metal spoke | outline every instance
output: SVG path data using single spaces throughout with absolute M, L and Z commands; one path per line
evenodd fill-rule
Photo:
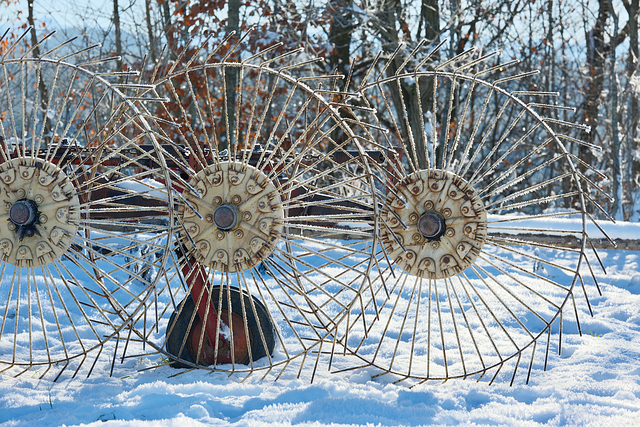
M 373 309 L 372 299 L 353 312 L 347 328 L 334 340 L 347 346 L 342 353 L 356 357 L 351 368 L 343 363 L 336 371 L 372 366 L 381 370 L 379 375 L 392 374 L 400 381 L 411 379 L 416 382 L 474 377 L 479 380 L 491 371 L 490 382 L 505 374 L 511 382 L 517 371 L 501 374 L 502 365 L 516 362 L 516 368 L 524 351 L 531 347 L 533 358 L 538 340 L 548 339 L 554 322 L 562 323 L 562 311 L 574 301 L 574 287 L 579 283 L 588 302 L 587 286 L 596 280 L 579 272 L 586 259 L 587 224 L 592 221 L 588 209 L 592 199 L 586 191 L 590 184 L 578 170 L 579 165 L 564 144 L 576 138 L 559 133 L 575 128 L 540 116 L 537 111 L 553 93 L 509 90 L 537 73 L 502 74 L 514 62 L 494 67 L 482 57 L 471 51 L 452 59 L 421 59 L 416 51 L 406 52 L 400 47 L 387 59 L 374 61 L 362 82 L 352 82 L 360 97 L 351 102 L 374 110 L 374 114 L 359 110 L 366 137 L 358 140 L 366 147 L 388 143 L 388 152 L 401 146 L 400 162 L 384 169 L 376 167 L 380 213 L 375 230 L 378 248 L 373 252 L 376 277 L 384 278 L 389 297 L 374 306 L 377 320 L 364 327 L 355 320 Z M 544 222 L 557 218 L 574 221 L 565 227 Z M 389 72 L 398 58 L 403 65 L 395 74 Z M 382 297 L 379 287 L 369 298 Z M 571 245 L 561 244 L 561 239 L 571 238 Z M 401 272 L 392 278 L 392 270 Z M 558 239 L 544 239 L 547 234 Z
M 152 79 L 154 97 L 168 97 L 167 104 L 150 107 L 145 116 L 153 118 L 159 141 L 170 140 L 189 149 L 190 155 L 177 165 L 200 196 L 183 192 L 182 197 L 193 209 L 178 202 L 174 254 L 157 286 L 153 304 L 159 309 L 135 320 L 133 332 L 171 360 L 174 367 L 192 367 L 233 373 L 262 371 L 277 378 L 286 369 L 311 369 L 311 376 L 331 360 L 334 351 L 322 343 L 333 340 L 354 306 L 364 307 L 363 292 L 378 281 L 370 275 L 374 262 L 376 213 L 378 208 L 371 167 L 351 124 L 342 118 L 334 103 L 344 93 L 325 86 L 333 80 L 309 71 L 315 60 L 296 62 L 296 53 L 279 52 L 280 47 L 268 48 L 266 61 L 260 55 L 242 59 L 239 51 L 217 45 L 205 61 L 196 59 L 174 66 L 165 75 L 158 65 Z
M 74 376 L 82 369 L 86 360 L 94 359 L 86 374 L 91 373 L 110 338 L 122 339 L 121 332 L 142 313 L 168 257 L 173 224 L 171 180 L 163 155 L 148 123 L 136 105 L 144 85 L 121 83 L 119 73 L 102 73 L 94 70 L 109 65 L 101 60 L 79 65 L 90 49 L 72 52 L 69 43 L 55 44 L 53 36 L 38 42 L 48 52 L 38 58 L 23 36 L 16 46 L 0 58 L 0 111 L 7 112 L 0 119 L 0 185 L 6 201 L 0 216 L 0 250 L 2 254 L 0 293 L 3 315 L 0 338 L 10 350 L 0 355 L 0 369 L 18 375 L 31 369 L 58 379 L 69 366 Z

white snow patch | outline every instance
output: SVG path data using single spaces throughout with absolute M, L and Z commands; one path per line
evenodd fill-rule
M 42 380 L 43 369 L 32 369 L 16 378 L 0 373 L 0 426 L 62 425 L 74 426 L 85 425 L 161 426 L 208 425 L 238 426 L 253 425 L 459 425 L 640 425 L 640 264 L 640 251 L 602 250 L 600 254 L 608 274 L 596 271 L 602 294 L 590 292 L 590 301 L 595 315 L 590 316 L 584 298 L 576 298 L 583 334 L 579 335 L 570 310 L 566 312 L 567 323 L 563 333 L 562 355 L 558 355 L 557 336 L 552 339 L 547 371 L 539 361 L 534 364 L 529 384 L 525 373 L 517 375 L 513 386 L 509 386 L 510 374 L 498 377 L 492 386 L 487 377 L 478 382 L 471 380 L 452 380 L 445 383 L 429 382 L 410 388 L 386 376 L 377 377 L 378 369 L 368 368 L 333 375 L 324 368 L 318 371 L 314 383 L 309 383 L 310 373 L 305 369 L 300 379 L 296 370 L 287 370 L 278 381 L 260 379 L 260 374 L 247 378 L 220 373 L 210 374 L 203 371 L 180 371 L 167 367 L 150 370 L 142 370 L 158 363 L 158 355 L 116 362 L 113 378 L 109 361 L 101 358 L 89 378 L 66 371 L 56 383 L 48 374 Z M 639 236 L 638 224 L 617 224 L 622 230 L 611 229 L 612 236 Z M 556 218 L 554 222 L 568 227 L 575 223 L 570 219 Z M 0 337 L 0 351 L 12 351 L 3 347 L 4 337 Z

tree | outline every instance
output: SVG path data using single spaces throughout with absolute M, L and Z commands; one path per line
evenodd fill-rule
M 27 19 L 30 27 L 30 32 L 31 42 L 33 49 L 33 54 L 35 58 L 40 58 L 40 49 L 36 32 L 36 28 L 33 11 L 34 0 L 28 0 L 27 4 L 28 6 L 28 15 Z M 46 112 L 48 105 L 49 96 L 47 88 L 43 80 L 43 78 L 39 73 L 37 82 L 40 102 L 40 107 Z M 44 131 L 45 139 L 51 139 L 51 123 L 48 114 L 44 113 Z M 44 140 L 45 145 L 49 142 Z
M 116 62 L 116 71 L 119 72 L 123 70 L 123 62 L 122 57 L 123 53 L 122 46 L 121 34 L 120 21 L 120 12 L 118 2 L 118 0 L 113 0 L 113 10 L 114 8 L 113 17 L 113 23 L 115 30 L 115 53 L 117 57 Z
M 424 79 L 416 84 L 402 80 L 399 86 L 391 85 L 389 89 L 391 102 L 395 107 L 402 134 L 406 140 L 401 142 L 407 145 L 409 155 L 415 160 L 419 169 L 426 169 L 429 165 L 427 141 L 425 133 L 423 112 L 429 111 L 429 104 L 434 88 L 434 79 Z M 376 29 L 382 44 L 383 51 L 392 58 L 386 72 L 389 77 L 400 71 L 408 53 L 400 44 L 401 40 L 411 41 L 412 37 L 401 2 L 397 0 L 378 0 L 376 14 L 378 18 L 378 25 Z M 422 5 L 420 19 L 421 25 L 418 32 L 430 35 L 433 39 L 425 41 L 437 43 L 440 36 L 439 30 L 439 18 L 437 2 L 429 0 L 425 0 Z
M 628 119 L 622 122 L 628 125 L 626 136 L 626 150 L 629 155 L 622 158 L 628 158 L 628 166 L 626 174 L 629 178 L 626 189 L 622 188 L 628 199 L 624 201 L 629 204 L 628 216 L 637 221 L 640 213 L 640 207 L 634 205 L 639 202 L 640 174 L 640 158 L 632 153 L 637 153 L 640 148 L 640 142 L 638 136 L 638 127 L 640 123 L 640 110 L 638 98 L 640 91 L 638 85 L 638 71 L 639 47 L 638 30 L 639 0 L 623 0 L 623 4 L 628 14 L 629 46 L 626 63 L 626 76 L 627 82 L 624 92 L 627 98 L 628 108 Z
M 330 0 L 328 6 L 330 21 L 330 27 L 328 36 L 328 40 L 333 47 L 329 56 L 329 61 L 331 68 L 337 70 L 338 74 L 349 75 L 349 65 L 351 61 L 351 54 L 352 34 L 354 27 L 351 9 L 353 5 L 351 0 Z

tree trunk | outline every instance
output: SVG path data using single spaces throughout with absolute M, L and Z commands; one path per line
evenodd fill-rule
M 149 49 L 149 53 L 152 64 L 155 64 L 157 56 L 156 52 L 156 48 L 157 48 L 155 39 L 153 31 L 153 27 L 151 19 L 151 0 L 145 0 L 145 5 L 146 13 L 145 17 L 146 21 L 148 37 Z
M 351 0 L 331 0 L 328 7 L 332 18 L 330 26 L 328 38 L 333 48 L 329 56 L 329 65 L 332 70 L 346 78 L 335 81 L 336 89 L 341 90 L 345 90 L 350 72 L 351 54 L 350 50 L 352 38 L 353 25 L 351 9 L 353 4 Z M 332 132 L 330 140 L 326 147 L 327 152 L 331 152 L 335 148 L 333 142 L 338 142 L 343 135 L 343 131 L 338 127 Z
M 43 112 L 44 140 L 41 145 L 47 145 L 53 136 L 51 134 L 52 128 L 50 120 L 47 113 L 47 106 L 49 97 L 47 88 L 43 80 L 43 76 L 40 74 L 38 81 L 38 88 L 40 100 L 40 106 Z M 36 47 L 33 50 L 33 54 L 35 58 L 40 58 L 40 50 L 39 46 L 36 46 L 38 42 L 35 26 L 33 12 L 34 0 L 28 0 L 28 23 L 30 27 L 31 44 Z
M 432 41 L 438 39 L 440 34 L 439 21 L 439 8 L 437 0 L 422 0 L 419 24 L 417 34 L 417 38 L 423 37 L 427 40 Z M 424 36 L 421 35 L 424 29 Z
M 554 33 L 553 4 L 553 0 L 548 0 L 547 6 L 548 24 L 546 39 L 546 65 L 547 69 L 545 86 L 546 90 L 553 91 L 555 84 L 555 56 L 554 37 Z M 557 115 L 555 110 L 551 110 L 551 114 Z
M 165 33 L 166 38 L 168 43 L 170 39 L 171 23 L 171 14 L 169 4 L 170 3 L 166 0 L 162 2 L 162 9 L 163 25 Z
M 433 79 L 424 78 L 417 81 L 415 85 L 402 79 L 399 85 L 393 84 L 388 85 L 392 103 L 396 110 L 407 153 L 414 162 L 417 169 L 427 169 L 430 164 L 428 157 L 427 139 L 425 133 L 425 119 L 422 114 L 429 112 L 433 94 Z M 400 4 L 399 0 L 381 0 L 379 4 L 383 49 L 387 52 L 394 52 L 399 43 L 398 30 L 396 24 L 398 20 L 396 13 L 399 9 Z M 439 14 L 434 12 L 438 11 L 436 1 L 427 0 L 430 8 L 428 16 L 432 21 L 427 23 L 428 27 L 435 29 L 439 28 Z M 406 58 L 399 52 L 387 69 L 387 76 L 393 76 Z M 436 164 L 441 164 L 442 153 L 436 153 Z M 439 31 L 433 31 L 434 36 L 439 37 Z M 437 118 L 432 115 L 431 120 L 434 124 Z
M 226 119 L 226 138 L 222 138 L 220 141 L 219 151 L 228 148 L 231 154 L 236 152 L 240 147 L 241 137 L 236 139 L 237 129 L 237 125 L 235 121 L 236 99 L 236 88 L 238 84 L 239 74 L 239 70 L 234 67 L 225 67 L 225 81 L 226 89 L 224 107 L 224 112 Z M 234 31 L 238 33 L 240 29 L 240 0 L 229 0 L 227 4 L 228 8 L 227 33 Z M 231 40 L 232 44 L 238 38 L 237 34 Z
M 352 15 L 351 10 L 352 4 L 352 0 L 331 0 L 329 6 L 332 19 L 329 34 L 329 42 L 332 44 L 333 48 L 329 57 L 331 68 L 336 70 L 340 74 L 347 76 L 349 71 L 350 57 L 350 49 L 352 34 Z
M 584 132 L 582 139 L 590 143 L 595 143 L 597 133 L 599 101 L 603 88 L 604 78 L 604 68 L 606 53 L 606 48 L 604 40 L 606 22 L 609 16 L 609 0 L 598 0 L 599 7 L 598 16 L 593 28 L 586 33 L 587 51 L 587 63 L 589 74 L 585 91 L 585 96 L 582 108 L 584 123 L 592 127 L 591 132 Z M 579 155 L 587 164 L 593 164 L 593 155 L 590 148 L 581 145 L 579 149 Z
M 450 0 L 451 15 L 450 32 L 451 33 L 450 40 L 450 56 L 454 56 L 462 52 L 461 48 L 462 44 L 462 32 L 461 17 L 460 17 L 462 6 L 461 8 L 460 0 Z
M 118 0 L 113 0 L 113 5 L 114 9 L 113 16 L 113 20 L 115 32 L 115 42 L 116 54 L 118 58 L 116 61 L 116 71 L 122 71 L 123 67 L 122 54 L 123 56 L 121 36 L 120 19 Z
M 637 91 L 632 88 L 632 80 L 637 78 L 637 73 L 639 53 L 638 26 L 639 5 L 640 0 L 624 0 L 624 5 L 628 13 L 629 19 L 629 42 L 630 42 L 626 65 L 627 83 L 627 93 L 629 96 L 629 130 L 627 133 L 627 149 L 629 153 L 639 152 L 640 146 L 637 139 L 638 135 L 638 126 L 640 123 L 640 111 Z M 628 180 L 629 184 L 627 191 L 632 192 L 630 191 L 637 186 L 633 182 L 640 182 L 640 162 L 636 156 L 631 155 L 629 160 L 630 164 Z M 631 218 L 637 220 L 640 212 L 635 208 L 632 199 L 632 204 L 630 208 Z
M 611 216 L 617 220 L 624 220 L 622 201 L 623 201 L 622 190 L 622 178 L 621 158 L 620 153 L 621 147 L 619 135 L 618 116 L 618 94 L 617 77 L 615 73 L 616 53 L 615 45 L 612 44 L 610 51 L 610 68 L 609 73 L 611 96 L 611 118 L 612 136 L 611 140 L 612 186 L 612 192 L 615 200 L 611 207 Z M 612 0 L 608 0 L 611 14 L 614 24 L 612 38 L 617 39 L 619 31 L 618 22 L 618 16 L 612 4 Z

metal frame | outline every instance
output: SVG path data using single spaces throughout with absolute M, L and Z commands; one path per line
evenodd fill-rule
M 173 195 L 170 189 L 170 176 L 161 150 L 146 120 L 135 105 L 140 86 L 125 82 L 137 73 L 105 72 L 114 58 L 97 58 L 84 62 L 79 58 L 90 49 L 75 52 L 65 42 L 36 57 L 35 48 L 25 42 L 28 30 L 9 45 L 0 58 L 0 167 L 3 176 L 0 226 L 3 248 L 0 264 L 0 340 L 3 350 L 0 354 L 0 371 L 19 375 L 31 369 L 43 376 L 53 369 L 57 378 L 68 368 L 78 374 L 84 366 L 89 375 L 111 339 L 119 338 L 150 297 L 167 258 L 173 219 Z M 137 198 L 152 199 L 165 207 L 162 211 L 141 205 L 134 216 L 130 202 Z M 41 49 L 48 37 L 38 42 Z
M 161 353 L 165 365 L 279 378 L 287 368 L 312 378 L 320 367 L 340 371 L 373 367 L 402 381 L 497 378 L 505 365 L 512 366 L 511 383 L 522 361 L 531 372 L 538 354 L 547 362 L 554 327 L 561 339 L 565 311 L 576 308 L 575 294 L 594 278 L 588 258 L 591 186 L 566 143 L 585 144 L 564 131 L 583 127 L 545 116 L 540 112 L 564 110 L 547 100 L 553 93 L 508 89 L 533 73 L 504 74 L 513 63 L 494 65 L 495 54 L 477 56 L 473 50 L 439 62 L 435 50 L 421 56 L 424 42 L 400 60 L 402 46 L 384 61 L 378 56 L 362 80 L 346 91 L 335 90 L 338 75 L 320 76 L 311 70 L 317 58 L 298 58 L 302 51 L 280 52 L 277 44 L 245 58 L 240 53 L 245 34 L 210 47 L 207 39 L 198 50 L 167 54 L 145 73 L 104 73 L 109 59 L 70 63 L 80 52 L 55 59 L 57 47 L 36 58 L 32 47 L 21 57 L 11 57 L 24 42 L 25 33 L 1 58 L 0 103 L 6 103 L 9 116 L 0 121 L 0 185 L 11 198 L 5 201 L 7 222 L 0 223 L 3 284 L 8 270 L 15 270 L 6 291 L 0 340 L 7 340 L 9 310 L 15 305 L 11 358 L 0 360 L 7 370 L 64 364 L 58 375 L 74 360 L 77 374 L 90 352 L 95 354 L 92 370 L 107 341 L 116 339 L 113 360 Z M 528 209 L 538 218 L 579 217 L 581 229 L 553 231 L 556 235 L 578 242 L 577 248 L 529 237 L 544 230 L 519 225 Z M 59 96 L 28 88 L 31 80 L 64 90 Z M 535 187 L 522 187 L 523 178 L 537 174 L 546 176 Z M 544 207 L 566 200 L 571 210 L 546 213 Z M 47 322 L 62 340 L 62 347 L 48 344 Z M 58 235 L 42 239 L 45 224 L 56 221 Z M 68 322 L 79 346 L 69 345 L 64 322 Z M 570 264 L 549 259 L 558 255 L 575 258 Z M 26 319 L 20 301 L 25 291 L 28 307 Z M 523 260 L 517 264 L 502 256 L 503 251 Z M 428 151 L 421 156 L 418 141 L 424 140 Z M 82 337 L 85 329 L 93 331 L 90 343 Z M 62 297 L 57 281 L 62 283 L 69 296 Z M 76 321 L 68 306 L 76 307 L 80 315 Z M 550 189 L 560 183 L 563 192 L 552 194 Z M 525 156 L 515 155 L 524 146 L 530 147 Z M 41 271 L 45 286 L 36 285 Z M 23 269 L 29 285 L 21 285 Z
M 495 63 L 496 53 L 480 56 L 472 49 L 454 58 L 436 61 L 438 47 L 422 58 L 415 48 L 391 74 L 391 65 L 399 63 L 399 49 L 364 74 L 369 77 L 356 88 L 358 105 L 376 109 L 376 113 L 363 120 L 370 140 L 393 147 L 400 143 L 405 147 L 405 163 L 395 162 L 392 179 L 386 181 L 379 197 L 387 200 L 378 231 L 383 243 L 376 255 L 384 268 L 378 272 L 376 297 L 343 328 L 345 335 L 334 340 L 356 359 L 348 369 L 376 366 L 382 375 L 392 375 L 399 381 L 418 383 L 430 380 L 443 381 L 454 378 L 483 378 L 488 374 L 493 382 L 501 372 L 512 383 L 519 368 L 530 375 L 536 359 L 542 358 L 546 369 L 554 329 L 558 334 L 557 352 L 561 350 L 562 331 L 567 312 L 573 311 L 577 319 L 576 294 L 583 294 L 591 312 L 585 284 L 597 284 L 587 253 L 591 246 L 586 224 L 596 222 L 587 209 L 594 207 L 587 192 L 591 182 L 580 172 L 566 142 L 585 144 L 565 132 L 585 127 L 540 114 L 568 109 L 548 102 L 556 93 L 511 90 L 507 87 L 535 73 L 504 74 L 516 61 L 504 64 Z M 536 208 L 535 218 L 577 218 L 581 226 L 574 230 L 543 230 L 519 225 L 527 208 Z M 443 219 L 441 237 L 426 235 L 420 227 L 428 213 Z M 576 248 L 527 236 L 546 232 L 580 242 Z M 420 167 L 416 142 L 421 131 L 428 147 L 425 166 Z M 533 174 L 548 174 L 535 187 L 521 186 L 522 179 Z M 368 328 L 361 328 L 360 318 L 382 318 Z M 571 209 L 543 210 L 564 199 Z M 418 108 L 427 105 L 429 114 L 408 103 L 408 96 L 418 97 Z M 502 256 L 503 251 L 521 260 L 515 263 Z M 562 192 L 550 193 L 551 186 L 561 184 Z M 551 257 L 574 258 L 570 263 L 556 261 Z M 524 155 L 517 155 L 517 148 L 529 147 Z

